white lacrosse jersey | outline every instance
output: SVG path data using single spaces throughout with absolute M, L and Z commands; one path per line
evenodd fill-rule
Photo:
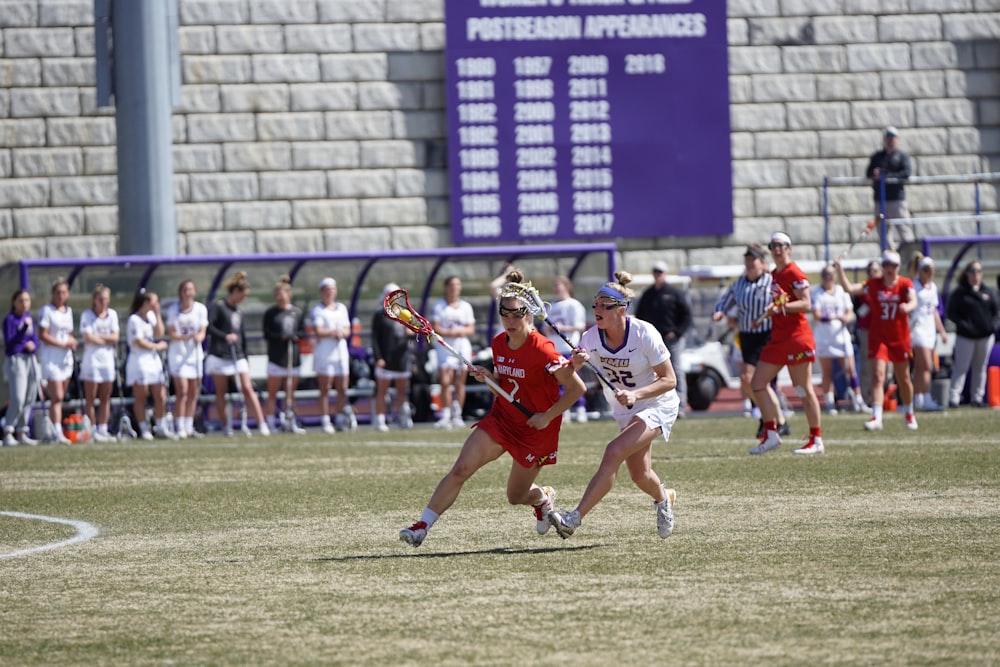
M 89 377 L 96 369 L 116 369 L 116 345 L 97 345 L 85 342 L 81 363 L 81 373 Z M 98 317 L 92 309 L 88 309 L 81 315 L 80 326 L 80 332 L 84 335 L 88 333 L 104 336 L 119 332 L 119 317 L 113 309 L 108 309 L 103 317 Z
M 351 321 L 347 307 L 342 303 L 334 302 L 329 309 L 321 303 L 315 305 L 311 311 L 310 320 L 311 324 L 317 328 L 332 329 L 351 328 Z M 314 364 L 325 362 L 348 359 L 349 352 L 347 339 L 339 339 L 327 337 L 317 339 L 314 354 Z
M 181 311 L 179 302 L 172 303 L 166 312 L 165 325 L 168 332 L 175 331 L 182 335 L 191 335 L 208 327 L 208 311 L 206 306 L 202 303 L 195 301 L 189 311 Z M 200 376 L 204 360 L 204 351 L 201 343 L 194 340 L 178 340 L 170 339 L 167 358 L 168 367 L 174 375 L 183 367 L 187 366 L 199 371 L 196 376 Z
M 609 349 L 605 344 L 603 334 L 595 325 L 582 334 L 580 345 L 588 351 L 591 363 L 595 364 L 610 383 L 623 390 L 633 390 L 650 385 L 660 377 L 652 369 L 657 365 L 670 361 L 671 356 L 660 334 L 652 324 L 633 317 L 627 317 L 624 341 L 617 349 Z M 621 405 L 615 398 L 613 392 L 602 383 L 602 389 L 616 419 L 627 414 L 634 414 L 651 407 L 664 408 L 679 405 L 679 399 L 675 389 L 653 397 L 638 400 L 631 410 Z

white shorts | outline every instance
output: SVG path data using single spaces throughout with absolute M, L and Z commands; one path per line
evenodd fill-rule
M 620 430 L 624 430 L 634 417 L 639 417 L 650 430 L 661 428 L 664 440 L 668 441 L 679 412 L 680 404 L 678 400 L 665 407 L 654 406 L 633 414 L 615 414 L 616 422 Z
M 170 355 L 168 358 L 168 369 L 171 376 L 176 378 L 191 379 L 201 379 L 203 376 L 203 361 L 199 358 L 194 358 L 190 359 L 179 355 Z
M 250 370 L 249 363 L 246 358 L 239 358 L 234 366 L 232 359 L 225 359 L 212 355 L 208 355 L 205 362 L 205 373 L 209 375 L 220 375 L 232 377 L 237 374 L 249 374 Z
M 293 367 L 290 372 L 286 367 L 275 364 L 272 362 L 268 362 L 267 367 L 267 373 L 269 377 L 301 377 L 301 367 Z
M 79 376 L 82 381 L 87 381 L 97 383 L 113 382 L 116 377 L 116 368 L 113 366 L 82 366 L 80 370 Z
M 937 333 L 934 327 L 919 327 L 911 329 L 911 346 L 915 348 L 935 349 L 937 340 Z
M 831 333 L 828 327 L 814 326 L 815 349 L 817 358 L 830 358 L 839 359 L 854 355 L 853 345 L 851 340 L 849 331 L 845 326 L 835 333 Z
M 141 385 L 147 386 L 154 385 L 163 384 L 165 380 L 162 365 L 156 366 L 152 364 L 144 364 L 138 365 L 128 364 L 126 368 L 126 384 L 130 386 Z
M 314 358 L 314 370 L 316 374 L 328 377 L 349 376 L 350 370 L 349 358 L 344 357 L 330 360 L 319 360 Z
M 412 376 L 410 371 L 399 371 L 384 369 L 386 368 L 376 367 L 374 373 L 376 379 L 391 380 L 408 379 Z
M 436 344 L 437 356 L 439 368 L 448 368 L 456 370 L 466 370 L 465 363 L 452 354 L 447 350 Z M 455 341 L 452 347 L 457 352 L 467 359 L 471 360 L 472 354 L 472 349 L 471 342 L 466 338 L 462 338 Z
M 42 347 L 39 353 L 39 360 L 41 372 L 41 377 L 43 381 L 64 381 L 71 378 L 74 370 L 74 360 L 73 353 L 69 350 L 46 347 Z

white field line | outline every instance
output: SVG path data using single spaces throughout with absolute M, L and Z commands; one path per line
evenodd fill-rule
M 69 525 L 76 529 L 77 535 L 69 539 L 28 548 L 12 552 L 0 554 L 0 559 L 13 558 L 44 551 L 60 548 L 87 541 L 99 535 L 99 529 L 88 522 L 18 512 L 0 511 L 0 515 L 32 520 L 36 520 Z

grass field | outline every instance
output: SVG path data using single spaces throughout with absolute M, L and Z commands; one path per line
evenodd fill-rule
M 506 505 L 503 491 L 511 459 L 505 457 L 476 474 L 418 550 L 399 542 L 397 532 L 417 519 L 431 491 L 455 459 L 463 434 L 430 430 L 264 438 L 0 449 L 0 510 L 89 522 L 101 532 L 88 542 L 0 559 L 0 665 L 473 665 L 817 665 L 981 665 L 1000 663 L 1000 413 L 965 409 L 945 415 L 920 415 L 920 432 L 905 432 L 900 415 L 888 415 L 883 433 L 866 434 L 857 415 L 825 416 L 826 456 L 793 457 L 793 442 L 763 457 L 746 456 L 756 422 L 737 417 L 691 418 L 678 423 L 671 443 L 654 447 L 654 468 L 678 492 L 676 533 L 666 541 L 657 538 L 652 504 L 624 475 L 572 539 L 536 535 L 531 509 Z M 558 489 L 558 505 L 575 506 L 614 428 L 610 421 L 564 427 L 559 465 L 546 469 L 539 480 Z M 76 531 L 66 525 L 0 514 L 0 555 L 69 539 Z M 806 427 L 799 414 L 791 422 L 798 436 Z

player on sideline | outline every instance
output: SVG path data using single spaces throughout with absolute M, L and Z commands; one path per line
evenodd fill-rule
M 592 357 L 610 383 L 619 389 L 614 392 L 604 390 L 620 432 L 606 447 L 602 460 L 576 509 L 571 511 L 549 512 L 548 519 L 564 539 L 574 534 L 584 518 L 612 488 L 622 463 L 626 464 L 633 482 L 654 500 L 658 533 L 661 538 L 670 537 L 674 524 L 673 506 L 676 494 L 674 490 L 665 488 L 651 466 L 652 442 L 661 435 L 667 442 L 680 409 L 680 401 L 675 389 L 676 379 L 669 351 L 657 329 L 651 324 L 626 314 L 634 294 L 627 286 L 633 278 L 628 272 L 615 272 L 616 282 L 607 283 L 598 290 L 593 303 L 596 325 L 584 332 L 572 363 L 577 368 Z
M 513 505 L 531 505 L 534 509 L 537 531 L 543 535 L 549 528 L 547 516 L 556 492 L 550 487 L 540 487 L 534 483 L 543 465 L 556 464 L 559 433 L 563 412 L 571 407 L 585 390 L 585 386 L 569 361 L 556 351 L 553 343 L 535 329 L 532 318 L 540 313 L 538 302 L 525 295 L 524 290 L 534 290 L 518 270 L 510 273 L 498 300 L 503 329 L 492 341 L 494 365 L 493 378 L 520 403 L 535 414 L 529 419 L 505 399 L 495 400 L 488 414 L 475 425 L 452 468 L 439 483 L 419 520 L 399 533 L 400 539 L 415 547 L 420 546 L 437 519 L 455 502 L 464 483 L 479 469 L 508 452 L 514 460 L 506 488 L 508 502 Z M 481 382 L 490 372 L 477 366 L 474 375 Z M 560 398 L 560 384 L 564 389 Z

